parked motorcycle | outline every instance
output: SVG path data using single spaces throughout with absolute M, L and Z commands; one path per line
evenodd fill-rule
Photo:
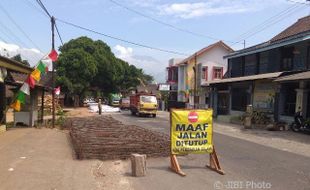
M 295 132 L 303 131 L 308 132 L 310 132 L 310 124 L 302 117 L 301 112 L 302 111 L 297 111 L 299 112 L 295 113 L 294 118 L 294 122 L 290 125 L 291 129 Z

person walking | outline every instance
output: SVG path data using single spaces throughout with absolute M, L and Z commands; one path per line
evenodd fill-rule
M 101 100 L 99 97 L 98 104 L 98 112 L 100 116 L 102 112 Z

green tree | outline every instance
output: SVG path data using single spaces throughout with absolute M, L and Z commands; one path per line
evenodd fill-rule
M 83 96 L 83 94 L 90 86 L 91 82 L 96 75 L 98 71 L 96 65 L 95 59 L 88 53 L 80 49 L 70 49 L 65 53 L 61 54 L 57 62 L 57 78 L 56 80 L 58 85 L 61 85 L 63 91 L 70 95 L 74 95 Z
M 29 62 L 26 60 L 24 60 L 22 59 L 20 54 L 18 54 L 10 58 L 21 63 L 25 65 L 30 66 Z
M 57 63 L 57 83 L 62 86 L 63 91 L 72 95 L 84 96 L 91 94 L 90 90 L 97 91 L 92 94 L 104 94 L 107 96 L 111 93 L 127 92 L 140 84 L 140 79 L 147 83 L 153 80 L 152 76 L 144 74 L 142 69 L 137 68 L 120 59 L 116 58 L 111 49 L 107 44 L 99 40 L 95 41 L 87 37 L 79 37 L 79 38 L 71 40 L 59 49 L 61 53 Z

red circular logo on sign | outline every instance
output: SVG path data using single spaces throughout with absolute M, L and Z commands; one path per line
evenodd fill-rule
M 198 121 L 198 114 L 195 112 L 190 112 L 188 115 L 188 121 L 192 123 L 194 123 Z

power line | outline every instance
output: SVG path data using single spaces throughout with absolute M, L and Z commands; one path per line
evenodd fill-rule
M 9 13 L 0 3 L 0 8 L 9 19 L 22 34 L 31 42 L 33 46 L 39 50 L 41 53 L 42 51 L 41 49 L 30 37 L 19 25 Z M 12 42 L 16 42 L 22 46 L 30 48 L 29 47 L 31 46 L 29 46 L 22 40 L 9 28 L 5 25 L 1 23 L 0 22 L 0 26 L 1 24 L 3 29 L 4 28 L 8 33 L 7 37 L 11 39 Z M 22 56 L 26 58 L 28 60 L 35 60 L 36 58 L 32 55 L 27 55 L 27 57 L 24 53 Z M 6 41 L 4 42 L 8 44 L 8 42 Z M 14 38 L 14 39 L 12 38 L 13 36 Z M 6 35 L 5 32 L 4 34 Z
M 0 30 L 1 33 L 5 36 L 7 37 L 5 38 L 10 40 L 8 41 L 12 40 L 10 41 L 16 41 L 16 39 L 12 38 L 10 35 L 5 32 L 7 31 L 1 30 L 3 28 L 1 27 Z M 2 26 L 1 20 L 0 22 L 0 27 L 1 25 Z M 7 41 L 4 42 L 9 43 Z
M 69 22 L 57 18 L 55 19 L 63 23 L 71 26 L 77 28 L 90 32 L 100 35 L 116 40 L 120 41 L 137 46 L 143 47 L 146 48 L 163 52 L 180 55 L 188 56 L 188 54 L 183 53 L 175 51 L 158 48 L 143 44 L 122 39 L 118 37 L 116 37 L 93 30 L 76 24 Z M 51 14 L 49 12 L 41 1 L 42 0 L 36 0 L 36 1 L 44 11 L 50 18 L 52 18 Z M 56 25 L 56 29 L 60 39 L 62 43 L 62 40 L 59 31 Z
M 261 29 L 256 32 L 251 34 L 244 39 L 247 39 L 263 31 L 272 25 L 277 23 L 281 21 L 286 18 L 286 17 L 291 15 L 295 13 L 300 10 L 306 8 L 304 7 L 299 7 L 296 11 L 296 12 L 291 12 L 287 15 L 283 17 L 278 20 L 275 21 L 267 25 Z
M 42 9 L 41 9 L 36 6 L 34 6 L 36 5 L 31 2 L 33 1 L 27 0 L 23 1 L 26 2 L 27 5 L 35 10 L 39 12 L 46 17 L 50 17 L 47 15 L 46 14 Z
M 247 36 L 249 33 L 253 33 L 252 32 L 257 30 L 267 24 L 271 22 L 273 22 L 273 20 L 278 19 L 276 18 L 286 14 L 291 10 L 296 8 L 297 6 L 298 8 L 298 5 L 294 5 L 280 12 L 275 15 L 274 15 L 271 17 L 270 17 L 261 23 L 252 28 L 247 31 L 248 32 L 243 33 L 236 38 L 235 37 L 236 41 L 243 40 L 243 37 Z
M 310 3 L 306 3 L 309 2 L 310 2 L 309 0 L 307 0 L 303 2 L 291 0 L 287 0 L 287 1 L 292 2 L 298 4 L 310 5 Z
M 48 17 L 50 17 L 51 20 L 53 18 L 45 6 L 41 1 L 42 0 L 36 0 L 40 7 L 41 7 Z M 55 26 L 57 34 L 62 45 L 64 45 L 63 41 L 58 28 L 56 23 L 55 22 Z
M 242 40 L 239 41 L 239 42 L 249 38 L 263 31 L 272 25 L 273 25 L 281 21 L 286 18 L 286 17 L 291 15 L 304 8 L 306 7 L 300 7 L 296 9 L 295 8 L 290 10 L 286 13 L 282 15 L 278 18 L 277 19 L 265 24 L 265 25 L 266 26 L 262 25 L 262 28 L 258 29 L 257 31 L 253 31 L 249 33 L 247 34 L 249 35 L 244 36 Z M 235 45 L 234 43 L 233 45 Z
M 0 38 L 3 42 L 7 43 L 7 41 L 5 40 L 3 40 L 5 39 L 0 36 Z
M 39 50 L 42 51 L 38 46 L 29 36 L 16 22 L 10 15 L 2 5 L 0 3 L 0 8 L 6 15 L 16 27 L 32 44 L 33 45 Z
M 62 45 L 64 45 L 63 41 L 58 28 L 57 25 L 57 24 L 55 21 L 55 26 L 57 34 L 59 38 Z
M 14 37 L 14 40 L 12 41 L 15 41 L 22 45 L 26 47 L 29 47 L 16 35 L 15 34 L 12 30 L 11 30 L 4 24 L 0 21 L 0 24 L 2 27 L 9 35 L 10 36 Z M 11 39 L 13 39 L 12 37 Z
M 36 0 L 37 2 L 47 15 L 52 19 L 52 17 L 48 10 L 47 9 L 41 1 L 42 0 Z M 64 45 L 63 41 L 58 28 L 56 22 L 55 25 L 56 31 L 62 45 Z
M 116 37 L 96 31 L 92 29 L 87 28 L 73 23 L 69 22 L 56 18 L 58 21 L 76 28 L 100 35 L 103 36 L 116 40 L 120 41 L 137 46 L 138 46 L 150 49 L 159 51 L 173 54 L 180 55 L 188 56 L 188 54 L 183 53 L 175 51 L 163 49 L 139 43 L 130 41 L 128 40 L 122 39 L 118 37 Z
M 16 35 L 15 38 L 15 39 L 11 37 L 15 35 L 14 33 L 10 33 L 10 31 L 9 34 L 5 33 L 9 31 L 5 31 L 0 30 L 0 32 L 6 36 L 9 41 L 15 45 L 23 42 L 17 42 L 21 40 L 16 39 Z M 28 58 L 30 58 L 34 59 L 34 57 L 29 55 L 27 55 L 27 56 L 23 54 L 24 55 L 21 55 L 21 52 L 19 52 L 20 55 L 24 57 L 27 60 L 32 60 Z M 7 44 L 11 44 L 6 40 L 4 40 L 1 36 L 0 39 L 1 39 Z M 5 26 L 1 23 L 3 22 L 0 22 L 0 26 L 3 26 L 0 28 L 5 28 Z M 10 58 L 9 54 L 8 54 L 4 56 L 6 56 L 6 57 Z M 23 44 L 25 45 L 24 42 Z
M 182 28 L 179 27 L 162 21 L 150 16 L 140 12 L 134 9 L 128 7 L 114 0 L 108 0 L 111 2 L 116 5 L 125 9 L 136 14 L 149 19 L 155 22 L 169 27 L 182 32 L 190 34 L 196 36 L 210 39 L 218 41 L 219 40 L 221 40 L 222 39 L 220 39 L 210 36 L 195 32 Z M 223 41 L 225 41 L 229 43 L 237 43 L 235 42 L 226 40 L 222 40 Z
M 46 14 L 51 18 L 52 18 L 51 14 L 49 12 L 41 1 L 42 0 L 36 0 L 36 1 Z

